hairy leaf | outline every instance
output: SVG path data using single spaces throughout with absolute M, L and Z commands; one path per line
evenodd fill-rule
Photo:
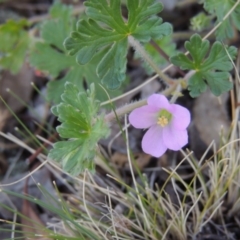
M 55 143 L 49 154 L 49 157 L 57 161 L 61 162 L 63 169 L 73 175 L 77 175 L 87 169 L 94 171 L 94 158 L 96 154 L 98 140 L 107 136 L 109 129 L 104 120 L 104 116 L 97 115 L 99 108 L 99 102 L 95 100 L 95 89 L 93 83 L 90 87 L 90 89 L 86 92 L 79 91 L 79 88 L 74 84 L 67 82 L 65 85 L 65 90 L 61 97 L 63 101 L 52 109 L 52 110 L 62 124 L 57 129 L 60 137 L 69 139 L 68 140 Z
M 156 16 L 162 9 L 162 5 L 154 0 L 127 0 L 128 16 L 127 22 L 123 19 L 121 11 L 121 0 L 89 0 L 85 2 L 86 10 L 88 20 L 82 19 L 78 22 L 76 31 L 72 32 L 70 37 L 66 39 L 65 44 L 64 44 L 70 55 L 76 55 L 76 61 L 81 65 L 87 64 L 94 56 L 97 53 L 102 57 L 96 69 L 97 73 L 101 80 L 109 89 L 117 89 L 125 78 L 126 64 L 127 59 L 126 58 L 128 47 L 128 36 L 132 36 L 141 42 L 147 42 L 151 39 L 158 39 L 170 34 L 172 30 L 171 25 L 167 23 L 162 24 L 162 19 Z
M 175 65 L 179 67 L 184 70 L 195 70 L 195 74 L 192 75 L 189 80 L 189 86 L 190 94 L 193 98 L 199 96 L 202 92 L 206 91 L 207 85 L 211 88 L 210 89 L 214 95 L 218 96 L 224 92 L 230 90 L 232 87 L 232 83 L 228 81 L 229 76 L 229 72 L 233 67 L 231 62 L 229 56 L 234 59 L 238 50 L 234 47 L 225 48 L 220 42 L 216 41 L 211 48 L 209 53 L 210 43 L 206 40 L 202 40 L 198 34 L 194 34 L 190 39 L 190 41 L 185 41 L 185 47 L 189 52 L 192 59 L 191 59 L 182 53 L 177 54 L 171 58 L 171 62 Z M 207 53 L 209 55 L 206 57 Z
M 73 29 L 75 22 L 75 18 L 72 17 L 72 7 L 61 4 L 57 1 L 50 10 L 50 12 L 52 19 L 45 21 L 40 28 L 41 40 L 35 44 L 30 56 L 30 63 L 39 70 L 51 76 L 54 79 L 48 83 L 48 92 L 47 96 L 49 101 L 52 101 L 56 104 L 61 102 L 61 95 L 64 90 L 64 86 L 67 81 L 78 85 L 81 90 L 88 88 L 91 83 L 99 83 L 100 81 L 96 73 L 97 64 L 102 58 L 96 55 L 89 63 L 83 66 L 76 63 L 74 57 L 68 55 L 63 45 L 64 40 Z M 96 84 L 96 98 L 103 101 L 108 99 L 106 94 L 98 84 Z M 120 91 L 111 94 L 118 95 Z

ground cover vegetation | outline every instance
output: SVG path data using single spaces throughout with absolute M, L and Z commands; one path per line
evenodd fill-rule
M 13 0 L 0 0 L 0 178 L 0 239 L 97 239 L 132 239 L 167 240 L 240 239 L 240 195 L 239 92 L 240 0 L 178 0 L 87 0 L 37 1 L 25 0 L 18 4 Z

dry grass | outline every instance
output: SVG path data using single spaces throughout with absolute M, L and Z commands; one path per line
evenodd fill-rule
M 221 136 L 222 146 L 217 150 L 213 141 L 200 160 L 195 159 L 192 152 L 182 152 L 184 158 L 177 164 L 165 169 L 161 169 L 160 173 L 166 172 L 168 176 L 164 184 L 160 186 L 150 184 L 150 177 L 141 173 L 136 174 L 133 170 L 133 163 L 127 141 L 128 155 L 132 181 L 131 185 L 126 184 L 124 179 L 112 169 L 111 174 L 104 177 L 98 173 L 93 175 L 86 171 L 82 176 L 74 179 L 74 193 L 65 195 L 58 193 L 58 199 L 39 185 L 39 189 L 49 198 L 52 198 L 55 203 L 54 207 L 38 200 L 15 193 L 10 193 L 37 203 L 44 208 L 52 210 L 57 217 L 46 223 L 47 229 L 46 233 L 50 239 L 54 234 L 56 239 L 149 239 L 153 240 L 164 239 L 177 239 L 181 240 L 192 239 L 201 239 L 219 237 L 219 239 L 239 239 L 240 185 L 240 170 L 239 115 L 239 108 L 234 109 L 232 125 L 228 138 Z M 61 169 L 42 154 L 39 158 L 58 178 L 60 174 Z M 35 152 L 30 147 L 18 141 L 15 137 L 2 134 L 30 151 Z M 191 170 L 189 176 L 181 175 L 179 169 L 187 165 Z M 103 169 L 111 169 L 107 162 L 97 160 Z M 211 149 L 215 152 L 210 159 L 206 159 L 206 153 Z M 171 186 L 172 193 L 168 194 L 165 186 Z M 125 132 L 128 140 L 127 127 Z M 236 99 L 240 98 L 237 92 Z

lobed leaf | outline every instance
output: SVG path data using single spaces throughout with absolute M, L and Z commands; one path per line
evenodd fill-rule
M 232 87 L 232 83 L 228 79 L 230 75 L 228 73 L 233 67 L 229 57 L 230 56 L 233 60 L 236 56 L 238 50 L 234 47 L 229 47 L 225 49 L 223 45 L 219 42 L 214 43 L 210 50 L 210 44 L 208 40 L 202 40 L 198 34 L 194 34 L 190 39 L 190 41 L 185 41 L 185 47 L 189 52 L 192 59 L 191 59 L 182 53 L 180 53 L 170 59 L 173 64 L 179 67 L 184 70 L 195 70 L 195 74 L 192 75 L 189 80 L 189 87 L 191 97 L 196 97 L 206 90 L 207 84 L 210 88 L 210 89 L 214 95 L 218 96 L 224 92 L 229 91 Z M 206 57 L 207 53 L 209 55 Z
M 56 128 L 60 136 L 60 137 L 70 139 L 68 140 L 55 143 L 49 153 L 49 157 L 57 161 L 61 162 L 63 169 L 73 175 L 77 175 L 84 171 L 86 168 L 92 171 L 94 170 L 94 158 L 97 151 L 97 142 L 108 135 L 109 127 L 105 124 L 104 117 L 97 115 L 99 108 L 99 102 L 95 100 L 95 90 L 94 85 L 91 85 L 90 90 L 86 92 L 79 91 L 79 88 L 74 84 L 67 82 L 65 85 L 65 90 L 62 96 L 62 102 L 53 108 L 52 111 L 58 118 L 58 119 L 62 124 Z
M 240 3 L 231 14 L 220 26 L 217 30 L 216 33 L 217 39 L 222 40 L 226 39 L 227 38 L 232 38 L 234 35 L 234 30 L 235 28 L 239 30 L 240 30 Z M 217 18 L 217 23 L 222 21 L 224 17 L 231 9 L 235 4 L 237 2 L 234 0 L 217 0 L 219 1 L 213 0 L 205 0 L 204 2 L 204 6 L 205 10 L 212 14 L 215 14 Z
M 75 19 L 72 15 L 72 7 L 56 2 L 50 10 L 51 19 L 44 22 L 41 26 L 40 30 L 41 40 L 34 45 L 30 55 L 30 62 L 34 67 L 51 76 L 54 79 L 48 83 L 47 90 L 47 99 L 57 104 L 61 102 L 61 95 L 64 90 L 64 86 L 67 81 L 72 83 L 78 85 L 81 90 L 88 88 L 91 83 L 96 83 L 97 94 L 97 99 L 104 101 L 107 97 L 104 91 L 97 84 L 100 80 L 95 71 L 98 63 L 101 58 L 96 55 L 87 65 L 78 65 L 73 57 L 68 55 L 63 45 L 63 43 L 67 35 L 72 31 L 75 24 Z M 119 95 L 119 91 L 111 94 Z
M 128 16 L 127 22 L 123 19 L 121 11 L 121 0 L 89 0 L 85 2 L 86 10 L 87 20 L 83 19 L 78 22 L 76 31 L 72 32 L 70 37 L 66 39 L 64 44 L 67 50 L 70 55 L 76 55 L 76 61 L 81 65 L 87 64 L 97 53 L 102 57 L 96 69 L 97 74 L 103 83 L 110 89 L 117 89 L 125 78 L 126 66 L 126 58 L 128 47 L 128 36 L 132 36 L 142 42 L 148 42 L 151 38 L 156 39 L 170 34 L 172 30 L 171 25 L 167 23 L 162 24 L 162 19 L 154 15 L 163 9 L 162 5 L 154 0 L 127 0 Z

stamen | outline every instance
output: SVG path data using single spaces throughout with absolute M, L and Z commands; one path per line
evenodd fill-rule
M 167 118 L 168 117 L 162 116 L 161 115 L 158 119 L 157 124 L 158 124 L 162 127 L 165 127 L 169 122 Z

